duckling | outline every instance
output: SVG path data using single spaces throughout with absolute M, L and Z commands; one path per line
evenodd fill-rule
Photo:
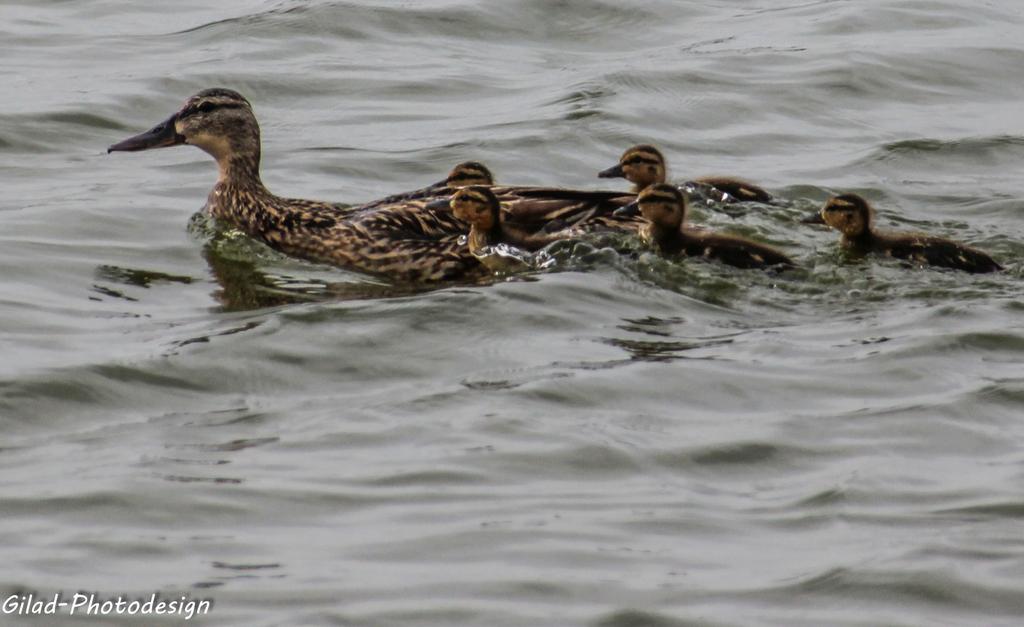
M 788 256 L 768 246 L 737 236 L 689 229 L 685 226 L 686 208 L 685 198 L 678 188 L 669 184 L 655 184 L 642 191 L 633 205 L 623 208 L 624 213 L 637 209 L 649 223 L 640 234 L 642 238 L 656 245 L 663 254 L 670 255 L 682 254 L 687 256 L 711 259 L 740 268 L 762 268 L 775 265 L 792 266 L 796 265 Z
M 599 178 L 625 178 L 634 184 L 634 191 L 638 193 L 650 185 L 667 182 L 666 162 L 662 154 L 656 147 L 646 144 L 640 144 L 627 149 L 621 156 L 618 164 L 599 172 Z M 730 197 L 738 201 L 752 201 L 767 203 L 772 202 L 772 196 L 763 188 L 738 178 L 718 176 L 696 178 L 692 183 L 702 186 L 707 186 L 724 193 L 723 201 L 728 201 Z
M 451 193 L 460 188 L 473 185 L 490 187 L 494 185 L 494 178 L 490 170 L 482 163 L 475 161 L 465 161 L 454 166 L 445 179 L 418 190 L 393 195 L 361 205 L 359 209 L 370 209 L 402 202 L 408 200 L 428 198 Z
M 530 232 L 503 219 L 499 198 L 489 188 L 481 186 L 470 186 L 459 189 L 449 200 L 454 216 L 470 225 L 468 240 L 471 251 L 475 254 L 483 247 L 504 243 L 529 251 L 537 250 L 555 241 L 571 236 L 569 231 L 544 232 Z
M 470 252 L 484 265 L 494 272 L 505 272 L 529 268 L 529 262 L 522 251 L 535 251 L 555 241 L 572 236 L 571 231 L 530 233 L 503 220 L 500 201 L 487 186 L 468 186 L 457 190 L 450 199 L 450 206 L 455 216 L 470 226 L 467 242 Z
M 1003 270 L 1002 266 L 984 252 L 952 240 L 922 234 L 904 233 L 882 233 L 874 229 L 874 210 L 866 199 L 856 194 L 848 193 L 829 198 L 819 213 L 823 222 L 841 233 L 841 245 L 861 254 L 872 252 L 929 265 L 962 270 L 971 273 L 985 273 Z

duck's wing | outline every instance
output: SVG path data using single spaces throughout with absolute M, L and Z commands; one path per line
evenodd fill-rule
M 310 220 L 315 219 L 311 216 L 318 216 L 323 219 L 342 219 L 361 210 L 363 205 L 351 205 L 343 203 L 336 203 L 306 199 L 288 198 L 275 197 L 274 206 L 284 210 L 281 212 L 306 214 L 310 216 Z
M 361 211 L 351 217 L 351 221 L 386 237 L 391 233 L 396 233 L 419 239 L 436 239 L 454 235 L 465 234 L 468 230 L 466 224 L 456 218 L 449 208 L 431 208 L 428 199 L 413 199 L 390 205 L 385 205 L 369 211 Z
M 448 186 L 446 181 L 441 181 L 431 185 L 415 190 L 393 194 L 380 199 L 374 200 L 357 206 L 358 210 L 371 210 L 389 206 L 397 205 L 411 201 L 427 200 L 436 198 L 454 193 L 454 190 Z
M 486 273 L 457 233 L 434 235 L 423 234 L 423 224 L 409 221 L 404 216 L 389 214 L 377 215 L 370 218 L 353 220 L 341 227 L 345 240 L 334 239 L 335 244 L 325 251 L 332 262 L 399 281 L 410 282 L 435 282 L 473 279 Z M 409 218 L 422 217 L 413 215 Z
M 328 263 L 382 276 L 401 282 L 432 282 L 470 279 L 482 274 L 482 268 L 460 240 L 454 216 L 436 216 L 415 211 L 407 206 L 386 208 L 376 211 L 351 214 L 333 214 L 324 210 L 328 207 L 322 203 L 294 207 L 280 220 L 250 225 L 249 234 L 283 253 L 317 262 Z
M 737 236 L 703 231 L 688 231 L 686 234 L 684 251 L 687 256 L 708 258 L 740 268 L 748 269 L 755 268 L 763 268 L 776 265 L 791 267 L 796 265 L 794 261 L 782 252 L 763 244 Z
M 884 252 L 890 256 L 935 266 L 961 270 L 971 273 L 985 273 L 998 271 L 1004 269 L 991 256 L 979 250 L 948 239 L 926 236 L 909 236 L 892 238 L 886 242 Z
M 617 209 L 626 205 L 636 199 L 634 194 L 615 191 L 598 191 L 540 187 L 494 187 L 492 189 L 502 205 L 505 221 L 529 228 L 539 229 L 554 221 L 567 225 L 577 224 L 597 216 L 609 216 Z
M 382 273 L 392 278 L 412 282 L 431 282 L 464 280 L 476 278 L 486 274 L 484 268 L 477 259 L 470 254 L 467 246 L 456 235 L 433 240 L 429 239 L 393 237 L 387 241 L 387 252 L 376 258 L 368 259 L 374 266 L 373 271 Z

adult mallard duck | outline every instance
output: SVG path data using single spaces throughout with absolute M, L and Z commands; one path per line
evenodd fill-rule
M 270 193 L 260 178 L 260 129 L 249 102 L 233 89 L 215 88 L 204 90 L 187 99 L 181 109 L 150 130 L 110 146 L 107 152 L 136 151 L 187 144 L 199 147 L 211 155 L 219 166 L 219 177 L 207 199 L 206 210 L 216 218 L 289 255 L 336 264 L 405 281 L 440 281 L 473 277 L 484 270 L 459 239 L 466 227 L 446 209 L 428 210 L 426 198 L 405 199 L 391 203 L 353 207 L 321 201 L 286 198 Z M 618 192 L 581 192 L 543 188 L 504 188 L 495 188 L 495 193 L 502 197 L 516 221 L 540 225 L 549 220 L 572 221 L 604 219 L 611 211 L 631 201 L 631 197 Z
M 616 165 L 599 172 L 599 178 L 624 178 L 634 184 L 634 191 L 638 193 L 649 186 L 667 182 L 667 167 L 665 158 L 657 148 L 648 144 L 640 144 L 627 149 L 622 155 Z M 716 200 L 727 201 L 753 201 L 767 203 L 772 201 L 772 196 L 763 188 L 738 178 L 719 176 L 700 177 L 684 185 L 689 186 L 705 186 L 726 194 L 718 194 Z
M 1002 266 L 984 252 L 949 239 L 913 233 L 884 233 L 874 229 L 874 210 L 867 200 L 857 194 L 849 193 L 830 198 L 822 208 L 817 219 L 810 219 L 804 221 L 823 223 L 841 232 L 841 245 L 858 254 L 877 253 L 922 264 L 955 269 L 973 273 L 985 273 L 1003 270 Z
M 762 268 L 775 265 L 790 266 L 796 265 L 788 256 L 768 246 L 742 237 L 687 228 L 685 224 L 686 200 L 679 188 L 669 184 L 653 184 L 639 194 L 635 203 L 619 210 L 625 214 L 637 209 L 649 223 L 641 232 L 641 236 L 647 241 L 657 246 L 663 254 L 706 258 L 741 268 Z

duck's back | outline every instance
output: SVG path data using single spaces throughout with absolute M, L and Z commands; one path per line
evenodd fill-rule
M 337 264 L 405 281 L 439 281 L 472 278 L 482 273 L 483 267 L 459 239 L 468 229 L 447 207 L 435 208 L 432 201 L 446 197 L 446 187 L 441 194 L 427 193 L 424 198 L 407 198 L 391 203 L 376 203 L 350 208 L 339 208 L 326 204 L 277 199 L 284 207 L 275 220 L 268 220 L 264 228 L 248 228 L 251 233 L 283 252 L 313 260 Z M 611 212 L 633 200 L 630 194 L 536 187 L 497 187 L 493 190 L 499 195 L 510 222 L 529 233 L 551 232 L 545 238 L 569 237 L 599 227 L 627 230 L 637 228 L 629 220 L 611 216 Z M 559 235 L 552 232 L 564 229 Z
M 616 210 L 635 200 L 635 194 L 612 191 L 598 191 L 543 187 L 496 187 L 491 189 L 502 203 L 504 220 L 526 227 L 543 228 L 548 224 L 556 221 L 563 224 L 578 224 L 599 216 L 610 216 Z
M 972 273 L 987 273 L 1003 270 L 1002 266 L 986 253 L 952 240 L 931 236 L 910 234 L 892 235 L 877 234 L 872 247 L 875 251 L 893 257 L 935 266 L 961 270 Z
M 353 207 L 359 211 L 370 210 L 374 210 L 386 207 L 409 203 L 412 201 L 428 201 L 433 199 L 454 193 L 455 189 L 444 185 L 435 184 L 420 189 L 394 194 Z
M 719 176 L 707 176 L 696 179 L 696 183 L 707 185 L 726 193 L 738 201 L 749 202 L 771 203 L 773 199 L 770 193 L 761 187 L 740 178 Z
M 690 257 L 702 257 L 715 260 L 735 267 L 747 269 L 760 268 L 777 265 L 786 266 L 796 266 L 795 262 L 784 254 L 768 246 L 741 237 L 704 231 L 686 229 L 683 234 L 683 253 Z

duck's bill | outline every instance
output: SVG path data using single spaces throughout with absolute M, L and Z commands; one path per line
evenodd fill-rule
M 634 217 L 640 214 L 638 202 L 634 201 L 617 209 L 613 213 L 614 216 L 623 217 Z
M 450 208 L 450 197 L 444 197 L 430 202 L 425 205 L 425 208 L 429 210 L 439 210 L 446 209 Z
M 599 178 L 623 178 L 625 175 L 623 168 L 621 164 L 616 164 L 616 165 L 601 171 L 597 174 Z
M 116 151 L 138 151 L 178 145 L 185 143 L 185 137 L 177 133 L 175 125 L 177 113 L 163 122 L 143 133 L 128 138 L 109 147 L 108 153 Z
M 826 223 L 821 213 L 817 212 L 801 219 L 801 223 L 806 224 L 810 224 L 825 225 Z

